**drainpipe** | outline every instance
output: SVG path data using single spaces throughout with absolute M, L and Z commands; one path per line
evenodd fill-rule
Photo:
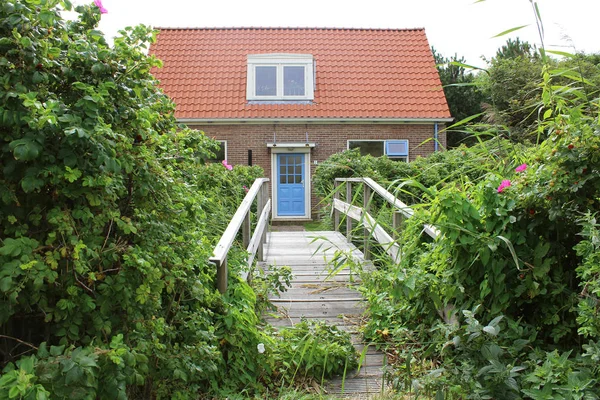
M 435 152 L 439 151 L 438 134 L 438 122 L 434 123 L 434 150 Z

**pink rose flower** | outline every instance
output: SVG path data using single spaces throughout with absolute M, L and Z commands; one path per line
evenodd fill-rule
M 525 171 L 527 168 L 527 164 L 523 164 L 515 168 L 515 172 L 517 172 L 517 173 Z
M 503 180 L 499 186 L 497 190 L 498 193 L 502 193 L 506 188 L 511 186 L 511 181 L 509 180 Z
M 94 0 L 94 4 L 99 8 L 101 14 L 105 14 L 108 13 L 107 9 L 104 8 L 101 0 Z
M 224 160 L 223 159 L 222 164 L 226 169 L 231 170 L 233 169 L 233 166 L 229 165 L 227 162 L 227 160 Z

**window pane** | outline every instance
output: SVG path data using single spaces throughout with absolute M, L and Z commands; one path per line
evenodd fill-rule
M 224 160 L 225 160 L 225 142 L 219 142 L 219 147 L 211 151 L 214 153 L 214 157 L 210 157 L 208 161 L 213 162 L 220 162 Z
M 349 149 L 360 148 L 360 155 L 371 155 L 375 157 L 380 157 L 384 155 L 384 141 L 349 141 Z
M 300 175 L 296 175 L 295 178 L 295 183 L 298 184 L 302 183 L 301 177 Z
M 408 156 L 408 140 L 394 140 L 392 141 L 386 141 L 386 154 L 389 156 Z
M 257 66 L 255 70 L 255 83 L 256 87 L 255 90 L 257 96 L 273 96 L 277 95 L 277 89 L 276 85 L 277 79 L 277 67 L 273 66 Z
M 305 96 L 305 91 L 304 67 L 302 66 L 284 66 L 284 96 Z

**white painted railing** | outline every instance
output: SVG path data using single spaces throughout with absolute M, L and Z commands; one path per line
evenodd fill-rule
M 360 221 L 364 228 L 364 248 L 363 252 L 366 259 L 370 259 L 370 237 L 373 236 L 391 258 L 397 263 L 400 259 L 401 254 L 400 247 L 395 239 L 403 218 L 409 218 L 413 216 L 414 212 L 411 208 L 370 178 L 335 178 L 335 184 L 333 206 L 334 222 L 334 229 L 338 231 L 340 224 L 340 213 L 346 214 L 346 237 L 351 241 L 352 229 L 352 220 Z M 388 234 L 382 226 L 369 214 L 372 192 L 376 193 L 394 207 L 392 225 L 393 235 Z M 352 190 L 354 184 L 363 186 L 363 207 L 352 206 L 353 195 Z M 432 225 L 424 224 L 423 231 L 433 238 L 439 237 L 440 231 Z M 346 202 L 340 200 L 340 187 L 342 183 L 346 183 Z
M 256 179 L 238 208 L 220 239 L 213 252 L 213 256 L 209 260 L 216 265 L 217 271 L 217 287 L 220 293 L 225 293 L 227 289 L 227 279 L 228 275 L 227 260 L 227 256 L 230 249 L 240 228 L 242 228 L 243 246 L 248 250 L 248 267 L 251 268 L 254 260 L 258 254 L 258 261 L 263 261 L 264 257 L 263 251 L 263 247 L 266 242 L 267 227 L 270 219 L 271 205 L 271 201 L 268 194 L 268 185 L 269 179 L 265 178 Z M 257 210 L 258 220 L 254 232 L 251 237 L 251 228 L 250 211 L 255 199 L 257 200 Z M 248 273 L 244 272 L 242 276 L 243 279 L 248 279 Z

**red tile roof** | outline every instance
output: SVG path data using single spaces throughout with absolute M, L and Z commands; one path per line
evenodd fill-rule
M 202 29 L 159 28 L 160 33 L 149 51 L 163 61 L 164 67 L 153 71 L 162 88 L 177 103 L 176 117 L 182 119 L 283 119 L 288 118 L 317 119 L 436 119 L 449 118 L 450 114 L 424 29 L 385 30 L 377 29 L 279 28 L 212 28 Z M 248 104 L 246 94 L 247 55 L 267 53 L 312 54 L 316 63 L 316 87 L 313 104 Z

